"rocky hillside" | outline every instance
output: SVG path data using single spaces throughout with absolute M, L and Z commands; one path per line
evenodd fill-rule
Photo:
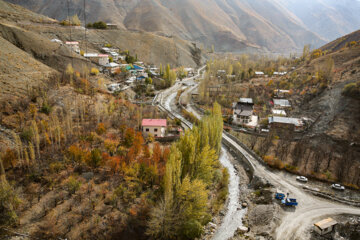
M 123 29 L 139 30 L 169 36 L 177 36 L 183 39 L 200 42 L 208 48 L 214 45 L 216 51 L 230 51 L 234 52 L 251 51 L 262 51 L 281 52 L 300 51 L 305 44 L 311 44 L 317 48 L 328 41 L 357 29 L 360 22 L 360 18 L 357 14 L 360 10 L 360 2 L 351 0 L 339 1 L 305 1 L 263 0 L 175 0 L 171 1 L 151 0 L 134 1 L 116 0 L 87 0 L 86 12 L 88 21 L 103 21 L 117 23 Z M 61 20 L 67 18 L 67 8 L 66 1 L 46 0 L 6 0 L 13 3 L 19 4 L 39 13 Z M 77 14 L 82 20 L 84 15 L 82 0 L 73 0 L 70 6 L 70 15 Z
M 314 59 L 305 61 L 289 76 L 276 80 L 283 84 L 288 84 L 294 93 L 289 99 L 294 107 L 287 115 L 294 117 L 305 117 L 313 120 L 310 128 L 303 133 L 283 132 L 276 130 L 272 131 L 267 137 L 257 137 L 241 134 L 241 140 L 258 153 L 270 165 L 299 174 L 331 182 L 340 182 L 348 186 L 360 188 L 360 128 L 359 124 L 360 120 L 360 42 L 355 46 L 347 47 Z M 324 73 L 330 64 L 331 66 L 327 77 Z
M 360 30 L 359 30 L 347 35 L 346 35 L 331 42 L 327 44 L 320 48 L 323 51 L 337 51 L 345 47 L 350 44 L 354 44 L 356 42 L 360 41 Z

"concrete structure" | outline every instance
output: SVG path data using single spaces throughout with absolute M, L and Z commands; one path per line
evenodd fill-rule
M 113 61 L 118 61 L 119 57 L 119 54 L 115 52 L 110 52 L 110 54 L 113 59 Z
M 287 90 L 277 89 L 275 90 L 274 91 L 274 96 L 278 97 L 279 98 L 283 98 L 288 96 L 289 94 L 290 96 L 290 90 Z
M 108 64 L 109 62 L 109 56 L 105 54 L 90 53 L 86 53 L 85 52 L 84 57 L 89 59 L 89 60 L 102 66 L 104 66 Z
M 111 51 L 111 49 L 107 47 L 104 47 L 100 50 L 104 53 L 110 53 Z
M 328 233 L 333 231 L 334 228 L 337 223 L 336 221 L 331 218 L 328 218 L 314 224 L 314 228 L 315 232 L 316 232 L 321 235 L 324 235 Z
M 217 76 L 225 76 L 226 75 L 226 71 L 224 70 L 218 70 L 217 72 Z
M 194 76 L 195 74 L 195 72 L 193 68 L 184 68 L 184 72 L 185 70 L 187 72 L 187 76 L 190 77 Z
M 79 42 L 75 41 L 66 41 L 65 44 L 67 46 L 73 51 L 77 53 L 81 53 L 80 52 Z
M 60 43 L 58 44 L 63 44 L 63 42 L 61 40 L 57 39 L 52 39 L 51 42 Z
M 290 102 L 286 99 L 273 99 L 273 104 L 275 109 L 284 109 L 291 108 L 291 106 Z
M 283 76 L 287 74 L 287 72 L 274 72 L 273 75 L 278 76 Z
M 154 136 L 155 137 L 165 137 L 166 135 L 167 120 L 165 119 L 143 119 L 142 122 L 142 131 L 144 136 L 146 137 L 150 135 L 150 134 Z
M 237 125 L 240 125 L 251 128 L 255 128 L 257 125 L 258 121 L 258 117 L 254 115 L 253 114 L 253 106 L 254 104 L 252 99 L 250 98 L 240 98 L 238 102 L 233 103 L 233 123 Z
M 276 109 L 272 109 L 272 114 L 276 116 L 282 116 L 286 117 L 287 115 L 285 111 L 286 110 Z
M 112 62 L 110 63 L 109 63 L 105 65 L 104 64 L 104 68 L 110 73 L 113 74 L 120 70 L 120 65 L 116 63 Z
M 255 71 L 255 75 L 258 76 L 264 76 L 265 75 L 264 72 L 259 71 Z
M 304 124 L 302 120 L 297 118 L 291 118 L 283 117 L 273 116 L 268 118 L 269 124 L 271 130 L 277 129 L 281 129 L 293 131 L 302 131 L 304 128 Z
M 116 24 L 110 23 L 106 23 L 107 28 L 110 29 L 118 29 L 118 25 Z

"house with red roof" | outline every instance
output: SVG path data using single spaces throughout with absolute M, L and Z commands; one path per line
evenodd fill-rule
M 166 136 L 167 120 L 165 119 L 143 119 L 142 122 L 142 131 L 144 136 L 146 137 L 150 135 L 150 134 L 154 136 L 155 137 L 164 137 Z

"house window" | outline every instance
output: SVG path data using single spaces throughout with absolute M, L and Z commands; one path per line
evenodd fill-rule
M 146 132 L 149 132 L 149 128 L 146 128 Z
M 158 137 L 157 133 L 156 135 L 155 133 L 155 137 Z
M 154 132 L 157 132 L 159 130 L 156 128 L 155 127 Z

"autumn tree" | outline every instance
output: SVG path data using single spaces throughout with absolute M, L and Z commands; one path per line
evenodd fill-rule
M 82 25 L 81 24 L 81 22 L 78 16 L 76 14 L 72 16 L 71 19 L 71 25 L 78 26 Z
M 133 144 L 135 136 L 135 132 L 133 128 L 127 128 L 124 135 L 124 145 L 127 147 L 131 147 Z

